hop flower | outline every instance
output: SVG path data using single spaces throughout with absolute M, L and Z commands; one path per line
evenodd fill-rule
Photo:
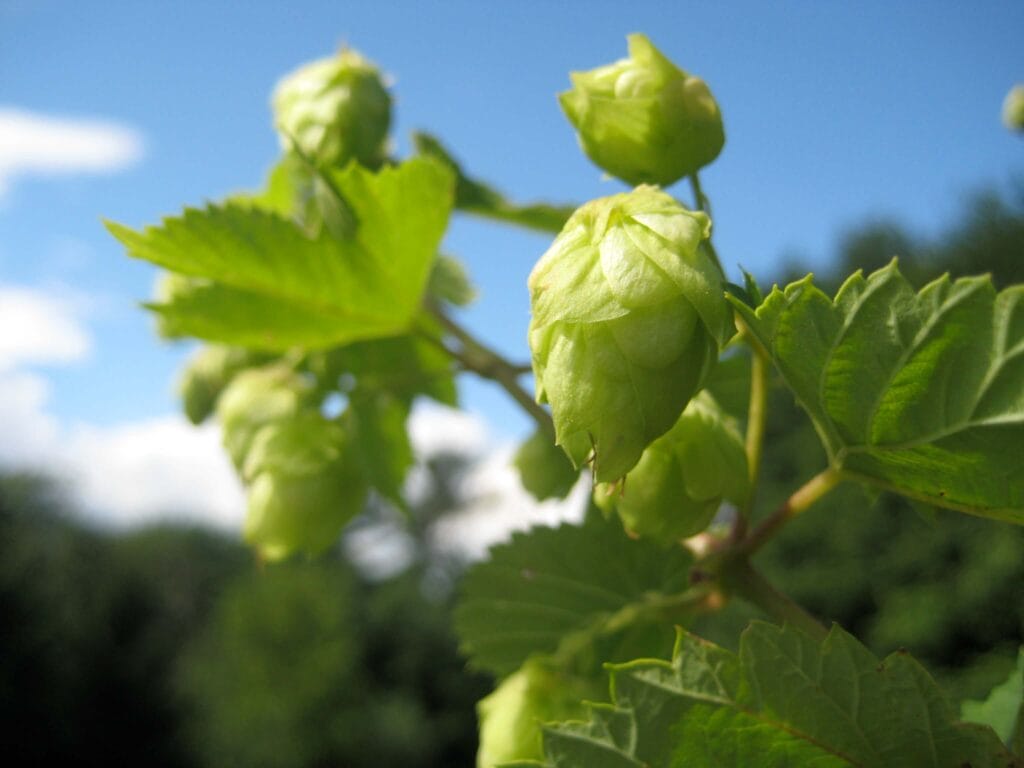
M 324 165 L 343 166 L 353 159 L 370 168 L 377 168 L 385 159 L 385 144 L 391 118 L 391 99 L 376 67 L 355 51 L 345 50 L 336 56 L 315 61 L 300 68 L 280 81 L 272 99 L 276 126 L 281 136 L 282 145 L 287 151 L 295 141 L 302 152 Z
M 741 504 L 747 493 L 747 463 L 743 440 L 736 426 L 723 412 L 708 392 L 700 392 L 689 404 L 671 430 L 648 446 L 637 465 L 629 474 L 624 486 L 612 485 L 599 486 L 594 499 L 606 511 L 616 510 L 628 530 L 666 543 L 675 542 L 704 530 L 711 521 L 723 499 Z
M 590 461 L 598 481 L 616 481 L 636 464 L 646 446 L 673 426 L 690 398 L 698 391 L 732 332 L 732 314 L 723 296 L 721 272 L 699 243 L 709 234 L 710 222 L 705 214 L 686 210 L 667 194 L 653 187 L 639 187 L 635 191 L 592 201 L 577 210 L 529 276 L 532 316 L 529 335 L 538 401 L 551 403 L 558 442 L 577 466 Z
M 326 419 L 317 412 L 309 411 L 292 418 L 276 421 L 260 428 L 254 437 L 246 458 L 242 474 L 249 483 L 248 509 L 244 530 L 246 540 L 258 548 L 265 559 L 278 560 L 300 551 L 313 555 L 320 553 L 336 541 L 343 526 L 361 510 L 367 494 L 366 484 L 351 456 L 346 434 L 339 425 Z
M 659 52 L 643 34 L 628 36 L 630 58 L 586 72 L 572 72 L 573 89 L 558 95 L 562 108 L 577 131 L 581 147 L 593 162 L 613 175 L 631 184 L 652 183 L 667 186 L 713 161 L 724 146 L 724 129 L 718 105 L 704 81 L 681 70 Z

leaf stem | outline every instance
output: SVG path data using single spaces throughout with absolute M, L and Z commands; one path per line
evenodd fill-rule
M 818 641 L 823 641 L 828 635 L 828 629 L 797 603 L 769 583 L 769 582 L 743 558 L 736 561 L 728 573 L 729 586 L 739 597 L 756 606 L 780 623 L 787 623 L 803 631 Z
M 811 506 L 842 481 L 843 475 L 839 470 L 829 467 L 811 479 L 795 492 L 777 509 L 767 518 L 761 522 L 739 546 L 737 549 L 748 556 L 755 552 L 776 534 L 778 530 L 790 520 Z
M 429 310 L 446 332 L 459 341 L 462 348 L 458 350 L 446 349 L 453 357 L 467 369 L 486 379 L 496 382 L 532 417 L 539 427 L 554 440 L 555 434 L 554 425 L 550 414 L 527 393 L 518 382 L 518 376 L 528 371 L 521 366 L 514 365 L 475 337 L 435 305 L 429 305 Z

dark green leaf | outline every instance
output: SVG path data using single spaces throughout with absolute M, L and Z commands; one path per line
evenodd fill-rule
M 916 294 L 893 263 L 865 279 L 859 272 L 847 280 L 833 301 L 813 285 L 811 276 L 771 293 L 755 313 L 738 300 L 731 301 L 768 352 L 814 422 L 834 466 L 855 477 L 932 504 L 1017 523 L 1024 522 L 1024 356 L 1024 286 L 1015 286 L 997 294 L 988 278 L 937 279 Z
M 609 710 L 596 710 L 589 725 L 569 723 L 549 727 L 544 737 L 549 764 L 569 768 L 604 764 L 593 760 L 593 739 L 570 739 L 577 734 L 597 734 L 605 746 L 611 745 L 638 764 L 653 766 L 734 766 L 738 768 L 780 768 L 784 766 L 899 768 L 926 766 L 933 768 L 1018 768 L 1023 764 L 1003 749 L 990 728 L 957 722 L 952 709 L 927 673 L 905 653 L 894 653 L 881 662 L 850 635 L 835 627 L 821 645 L 796 630 L 755 622 L 743 633 L 738 655 L 681 632 L 672 663 L 645 659 L 611 667 L 613 698 L 617 720 L 627 719 L 633 726 L 619 725 L 616 732 L 632 734 L 630 740 L 612 737 L 604 724 Z
M 681 547 L 665 550 L 652 543 L 629 539 L 617 522 L 597 519 L 582 526 L 563 525 L 557 529 L 541 528 L 514 535 L 511 542 L 494 548 L 488 561 L 475 565 L 466 575 L 455 623 L 464 650 L 474 665 L 504 676 L 515 670 L 532 654 L 589 650 L 598 639 L 612 632 L 617 640 L 629 641 L 608 622 L 615 616 L 620 620 L 634 610 L 641 622 L 645 608 L 686 589 L 691 558 Z M 633 622 L 623 621 L 624 629 Z

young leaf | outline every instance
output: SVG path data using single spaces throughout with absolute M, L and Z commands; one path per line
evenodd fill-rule
M 610 628 L 607 621 L 614 616 L 622 616 L 632 608 L 639 614 L 660 597 L 685 591 L 692 558 L 681 548 L 664 550 L 652 543 L 629 539 L 616 522 L 597 519 L 582 526 L 563 525 L 557 529 L 539 528 L 513 536 L 511 542 L 492 549 L 490 559 L 475 566 L 466 574 L 455 621 L 462 647 L 474 665 L 503 677 L 518 668 L 528 656 L 537 653 L 555 653 L 565 641 L 585 647 Z
M 203 278 L 188 295 L 156 308 L 170 323 L 189 332 L 201 332 L 206 338 L 245 345 L 255 338 L 255 346 L 280 349 L 296 344 L 315 346 L 397 334 L 407 329 L 419 306 L 452 203 L 452 173 L 437 161 L 417 159 L 375 174 L 353 165 L 331 176 L 359 222 L 354 238 L 337 239 L 324 232 L 312 240 L 295 224 L 274 213 L 244 204 L 213 205 L 201 210 L 187 208 L 182 217 L 166 219 L 162 225 L 137 232 L 113 223 L 107 225 L 132 255 L 194 278 Z
M 1024 453 L 1019 449 L 1024 437 L 1024 286 L 1014 286 L 997 294 L 988 278 L 938 279 L 915 293 L 893 263 L 865 279 L 859 272 L 847 280 L 833 301 L 813 285 L 811 276 L 771 293 L 755 312 L 738 301 L 731 301 L 768 352 L 814 422 L 834 466 L 858 478 L 926 502 L 992 518 L 1024 523 Z
M 437 138 L 425 133 L 414 133 L 413 138 L 417 154 L 438 159 L 451 169 L 456 175 L 456 188 L 455 207 L 477 215 L 545 232 L 558 233 L 575 209 L 571 206 L 558 206 L 540 203 L 527 205 L 517 205 L 510 202 L 496 189 L 466 175 L 459 164 Z
M 1009 745 L 1018 754 L 1024 753 L 1024 648 L 1021 648 L 1016 666 L 1008 679 L 1003 683 L 992 690 L 985 701 L 966 701 L 962 704 L 961 715 L 964 720 L 991 726 L 1003 742 Z
M 1018 768 L 1024 764 L 1005 751 L 990 728 L 957 722 L 951 708 L 927 673 L 903 651 L 880 661 L 851 636 L 835 626 L 821 645 L 796 630 L 755 622 L 743 633 L 738 655 L 681 632 L 672 663 L 645 659 L 611 667 L 611 689 L 618 717 L 631 719 L 635 732 L 630 740 L 604 738 L 628 758 L 644 765 L 705 765 L 759 768 L 787 766 L 901 768 L 926 765 L 935 768 Z M 590 745 L 573 746 L 565 737 L 585 730 L 607 734 L 596 711 L 589 727 L 571 723 L 549 726 L 545 734 L 545 751 L 551 764 L 562 768 L 592 766 Z

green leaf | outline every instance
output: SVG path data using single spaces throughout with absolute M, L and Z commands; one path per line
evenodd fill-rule
M 987 276 L 951 280 L 946 275 L 915 293 L 893 263 L 865 279 L 859 271 L 846 281 L 833 302 L 813 284 L 811 276 L 771 293 L 755 312 L 736 300 L 731 301 L 768 352 L 814 422 L 834 466 L 852 476 L 926 502 L 992 518 L 1024 523 L 1024 367 L 1024 286 L 1014 286 L 997 294 Z
M 1009 745 L 1019 754 L 1024 753 L 1024 646 L 1019 653 L 1017 666 L 1006 681 L 993 689 L 985 701 L 966 701 L 962 704 L 961 715 L 964 720 L 991 726 L 1003 742 Z
M 456 174 L 455 207 L 477 215 L 545 232 L 559 233 L 574 210 L 575 206 L 557 206 L 546 204 L 517 205 L 510 202 L 494 188 L 466 175 L 459 164 L 437 138 L 425 133 L 413 133 L 413 140 L 418 154 L 440 160 Z
M 926 765 L 935 768 L 1015 768 L 1023 764 L 1003 749 L 990 728 L 960 723 L 932 679 L 906 653 L 898 652 L 880 661 L 851 636 L 835 626 L 821 645 L 793 628 L 753 622 L 742 635 L 738 656 L 681 631 L 672 663 L 647 659 L 611 667 L 611 689 L 617 718 L 632 722 L 633 734 L 630 740 L 604 738 L 637 764 L 656 766 L 729 766 L 759 768 L 787 766 L 901 768 Z M 600 721 L 608 716 L 595 714 L 588 726 L 572 723 L 550 726 L 545 732 L 545 752 L 550 763 L 561 768 L 592 766 L 593 746 L 584 742 L 575 747 L 565 738 L 584 731 L 607 733 Z M 620 725 L 619 734 L 630 730 Z
M 407 404 L 384 393 L 378 393 L 374 396 L 357 396 L 350 398 L 349 407 L 345 414 L 352 442 L 355 447 L 355 458 L 370 486 L 403 510 L 408 509 L 402 494 L 403 483 L 414 458 L 405 424 L 409 411 Z
M 112 222 L 107 226 L 134 256 L 206 282 L 196 283 L 192 291 L 156 308 L 173 327 L 217 341 L 246 344 L 242 339 L 262 339 L 256 346 L 279 349 L 296 344 L 318 346 L 398 334 L 408 328 L 419 306 L 451 205 L 452 175 L 441 163 L 420 158 L 374 174 L 354 164 L 330 176 L 357 217 L 358 225 L 354 239 L 336 239 L 323 231 L 312 240 L 294 223 L 272 212 L 237 203 L 187 210 L 181 217 L 165 219 L 162 225 L 137 232 Z
M 626 652 L 620 643 L 632 640 L 620 631 L 636 622 L 664 620 L 663 614 L 648 615 L 666 595 L 678 595 L 687 588 L 691 556 L 681 548 L 665 550 L 652 543 L 628 538 L 618 523 L 598 518 L 582 526 L 563 525 L 558 528 L 536 528 L 513 536 L 511 542 L 493 548 L 489 559 L 471 568 L 464 580 L 455 622 L 463 650 L 474 665 L 503 677 L 518 668 L 528 656 L 538 653 L 569 653 L 589 650 L 600 637 L 614 634 L 612 641 L 619 645 L 616 655 Z
M 418 335 L 404 335 L 354 343 L 310 354 L 307 361 L 310 371 L 330 387 L 340 389 L 344 394 L 375 393 L 383 390 L 409 403 L 418 395 L 426 395 L 446 405 L 455 406 L 457 402 L 451 357 L 438 346 Z

